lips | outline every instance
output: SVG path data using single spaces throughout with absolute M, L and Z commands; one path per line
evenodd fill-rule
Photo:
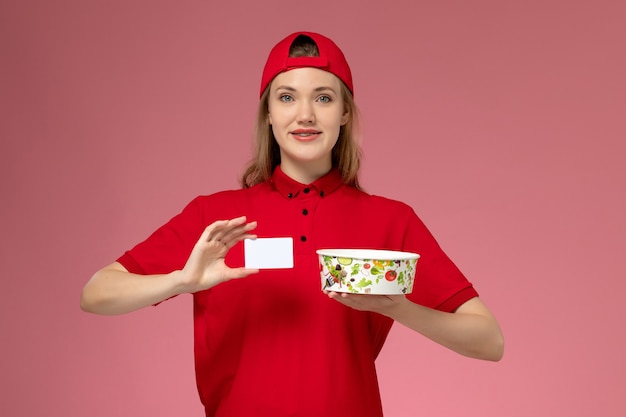
M 318 135 L 323 132 L 318 131 L 320 130 L 310 129 L 296 129 L 298 130 L 294 130 L 290 133 L 293 135 L 306 137 L 309 136 Z
M 299 129 L 289 132 L 298 139 L 303 140 L 308 140 L 316 138 L 316 137 L 323 132 L 321 132 L 314 129 Z

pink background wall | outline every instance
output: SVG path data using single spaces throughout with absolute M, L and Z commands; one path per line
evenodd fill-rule
M 121 317 L 100 317 L 80 312 L 78 302 L 81 288 L 95 270 L 108 263 L 181 209 L 194 196 L 236 186 L 241 167 L 248 158 L 260 71 L 270 46 L 295 29 L 319 30 L 335 39 L 343 48 L 355 72 L 356 96 L 365 121 L 363 185 L 371 192 L 403 200 L 413 206 L 457 264 L 466 272 L 501 322 L 508 342 L 504 360 L 495 364 L 462 358 L 397 326 L 377 363 L 387 416 L 623 416 L 626 412 L 626 347 L 624 294 L 626 290 L 626 127 L 625 3 L 621 1 L 326 1 L 309 2 L 279 1 L 0 1 L 0 6 L 0 193 L 0 262 L 2 269 L 0 404 L 1 416 L 201 416 L 192 370 L 191 296 L 182 296 L 156 307 Z

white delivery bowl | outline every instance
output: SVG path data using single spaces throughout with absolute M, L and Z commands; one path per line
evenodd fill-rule
M 319 257 L 320 271 L 322 290 L 363 294 L 408 294 L 412 292 L 418 258 L 418 254 L 407 252 L 367 249 L 321 249 L 316 251 Z

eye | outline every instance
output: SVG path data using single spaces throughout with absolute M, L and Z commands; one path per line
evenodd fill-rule
M 332 101 L 332 98 L 330 96 L 326 95 L 323 95 L 319 97 L 318 100 L 319 101 L 322 103 L 328 103 Z
M 291 102 L 293 101 L 293 97 L 287 94 L 284 94 L 279 97 L 279 98 L 280 101 L 285 102 Z

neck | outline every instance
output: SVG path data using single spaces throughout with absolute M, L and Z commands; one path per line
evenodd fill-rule
M 310 184 L 328 173 L 332 168 L 332 164 L 324 164 L 323 166 L 311 164 L 311 166 L 301 163 L 296 165 L 283 161 L 281 164 L 281 171 L 294 180 L 302 184 Z

